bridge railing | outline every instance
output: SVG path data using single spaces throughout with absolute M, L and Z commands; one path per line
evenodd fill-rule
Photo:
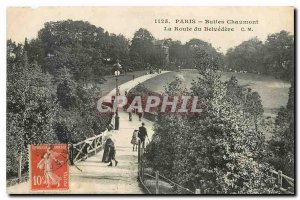
M 70 144 L 69 147 L 69 160 L 71 165 L 75 164 L 79 162 L 88 158 L 89 156 L 94 155 L 101 150 L 102 144 L 102 134 L 95 136 L 87 139 L 83 141 L 79 142 L 75 144 Z
M 167 178 L 161 174 L 157 171 L 154 173 L 156 174 L 152 173 L 145 172 L 145 159 L 144 154 L 145 148 L 141 148 L 141 145 L 139 140 L 138 151 L 138 180 L 141 185 L 148 194 L 162 194 L 163 190 L 161 189 L 160 188 L 160 182 L 164 182 L 169 184 L 172 188 L 174 187 L 181 191 L 182 193 L 187 194 L 205 194 L 208 192 L 205 190 L 201 190 L 201 188 L 194 190 L 196 191 L 191 191 L 191 190 L 182 186 Z M 272 170 L 269 172 L 277 177 L 277 182 L 276 184 L 278 188 L 282 194 L 294 194 L 294 179 L 284 174 L 280 170 L 278 171 Z M 155 190 L 154 192 L 153 186 L 149 186 L 145 181 L 147 176 L 147 180 L 155 180 Z
M 280 171 L 271 170 L 271 173 L 276 176 L 277 176 L 277 186 L 278 186 L 280 191 L 285 194 L 294 194 L 294 179 L 282 173 L 282 171 L 278 170 Z
M 102 146 L 102 133 L 98 135 L 87 139 L 83 141 L 79 142 L 75 144 L 69 144 L 68 147 L 68 153 L 69 165 L 73 165 L 83 160 L 84 160 L 90 156 L 94 155 L 100 151 Z M 26 174 L 22 174 L 21 176 L 15 178 L 9 179 L 6 182 L 6 186 L 9 187 L 15 185 L 19 183 L 25 182 L 29 180 L 29 175 L 27 172 Z
M 181 190 L 183 192 L 181 193 L 190 194 L 200 194 L 200 189 L 196 189 L 196 191 L 194 192 L 189 189 L 182 186 L 167 178 L 161 174 L 157 171 L 156 170 L 155 175 L 150 173 L 145 172 L 145 161 L 144 154 L 145 148 L 141 148 L 141 145 L 139 140 L 138 149 L 138 180 L 141 185 L 148 194 L 162 194 L 164 190 L 160 189 L 160 184 L 162 181 L 168 184 L 173 188 L 174 187 Z M 155 191 L 149 187 L 145 181 L 145 177 L 147 177 L 149 181 L 150 180 L 154 180 L 155 182 Z
M 15 185 L 19 183 L 25 182 L 29 180 L 29 176 L 28 174 L 24 174 L 24 175 L 20 177 L 14 178 L 7 180 L 6 185 L 8 187 Z

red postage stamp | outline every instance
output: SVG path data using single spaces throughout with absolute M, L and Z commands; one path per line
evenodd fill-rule
M 41 190 L 69 190 L 69 179 L 68 156 L 68 146 L 65 144 L 41 144 L 39 145 L 30 145 L 30 179 L 31 189 L 36 191 Z

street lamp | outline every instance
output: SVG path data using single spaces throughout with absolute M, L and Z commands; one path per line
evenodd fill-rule
M 118 78 L 118 77 L 120 74 L 121 65 L 120 66 L 119 61 L 116 61 L 118 62 L 114 65 L 116 69 L 114 73 L 116 77 L 116 96 L 115 101 L 119 100 L 117 98 L 117 97 L 119 94 Z M 119 121 L 118 110 L 118 106 L 117 106 L 115 118 L 115 130 L 119 130 Z M 117 103 L 116 101 L 115 103 Z
M 115 71 L 116 81 L 116 96 L 120 95 L 119 94 L 119 90 L 118 92 L 119 89 L 118 88 L 118 76 L 120 75 L 120 71 L 118 70 Z

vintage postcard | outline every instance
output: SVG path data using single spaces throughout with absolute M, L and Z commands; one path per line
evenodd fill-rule
M 126 194 L 147 195 L 151 194 L 222 195 L 295 195 L 295 54 L 294 7 L 40 7 L 36 8 L 22 7 L 8 7 L 7 12 L 7 65 L 6 162 L 7 194 Z

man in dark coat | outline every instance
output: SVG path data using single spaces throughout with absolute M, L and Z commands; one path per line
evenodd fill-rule
M 145 138 L 148 137 L 147 132 L 147 128 L 146 130 L 145 125 L 143 122 L 141 127 L 139 127 L 139 131 L 138 136 L 140 138 L 141 142 L 142 148 L 145 148 Z

